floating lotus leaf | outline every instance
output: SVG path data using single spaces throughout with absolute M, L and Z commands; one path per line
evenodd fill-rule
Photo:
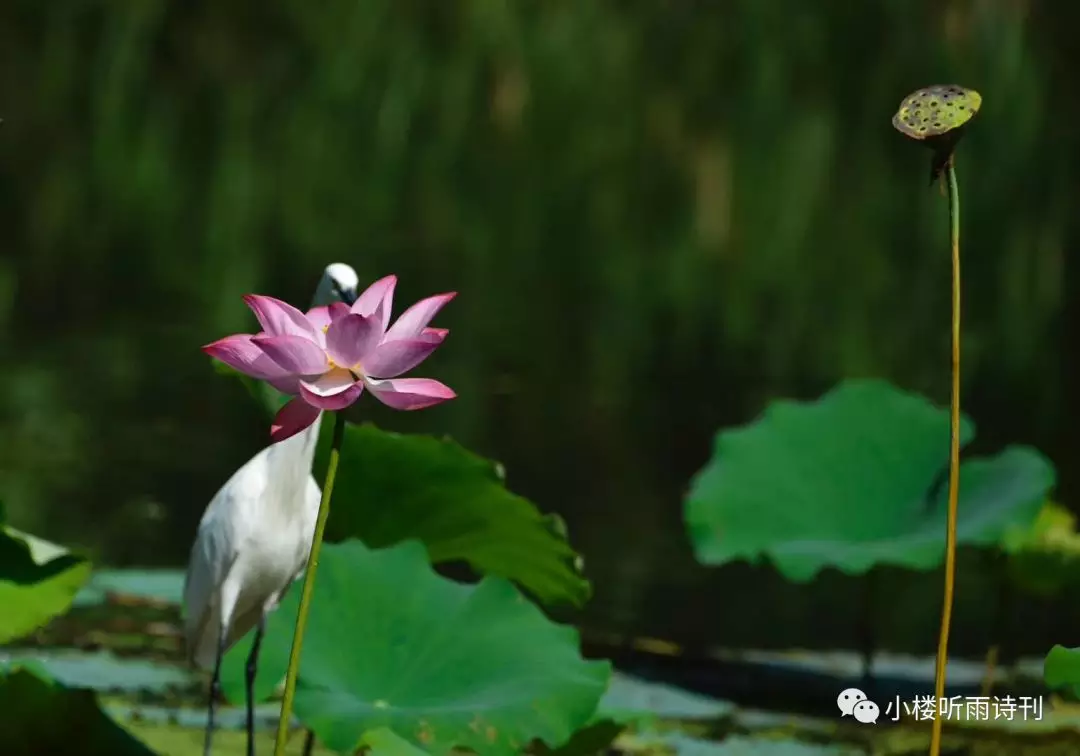
M 982 98 L 978 92 L 955 85 L 936 85 L 918 90 L 905 97 L 892 121 L 895 128 L 906 136 L 919 141 L 932 140 L 960 130 L 980 109 Z
M 388 737 L 381 744 L 387 756 L 416 756 L 417 749 L 442 756 L 458 746 L 485 756 L 515 756 L 536 738 L 558 752 L 592 718 L 611 676 L 610 663 L 582 659 L 577 630 L 551 621 L 506 580 L 490 576 L 473 585 L 461 584 L 436 574 L 424 546 L 415 539 L 374 551 L 357 539 L 323 546 L 297 685 L 295 714 L 330 750 L 352 754 L 362 741 L 374 747 L 370 733 L 384 727 L 413 746 L 407 750 Z M 257 697 L 266 697 L 286 672 L 301 589 L 295 583 L 267 624 L 256 687 Z M 243 701 L 243 660 L 250 648 L 251 633 L 228 654 L 221 679 L 228 699 Z

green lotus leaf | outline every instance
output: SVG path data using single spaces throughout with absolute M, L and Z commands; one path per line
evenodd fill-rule
M 806 581 L 828 566 L 856 575 L 883 564 L 923 570 L 937 567 L 943 559 L 947 489 L 945 483 L 949 430 L 948 413 L 919 396 L 898 390 L 882 381 L 860 380 L 843 383 L 815 402 L 775 401 L 760 420 L 748 426 L 720 431 L 716 439 L 713 457 L 694 479 L 685 505 L 685 517 L 698 560 L 715 566 L 739 559 L 756 560 L 767 558 L 790 580 Z M 958 540 L 967 545 L 998 546 L 1015 527 L 1029 528 L 1055 479 L 1053 466 L 1034 449 L 1012 446 L 993 458 L 968 460 L 961 465 Z M 971 422 L 962 420 L 961 443 L 967 443 L 974 433 Z
M 577 630 L 551 622 L 507 580 L 489 576 L 476 585 L 461 584 L 435 574 L 422 544 L 411 540 L 383 550 L 371 550 L 358 540 L 326 545 L 321 555 L 298 680 L 295 709 L 298 717 L 331 749 L 352 752 L 377 728 L 386 728 L 415 747 L 441 754 L 456 746 L 473 749 L 482 754 L 514 754 L 536 738 L 557 749 L 590 720 L 609 681 L 610 664 L 581 659 Z M 301 585 L 295 584 L 269 621 L 257 681 L 257 696 L 265 697 L 286 672 Z M 229 700 L 243 701 L 243 662 L 252 641 L 249 635 L 228 655 L 222 683 Z

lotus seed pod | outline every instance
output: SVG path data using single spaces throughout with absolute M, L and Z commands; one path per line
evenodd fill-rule
M 959 135 L 954 133 L 963 127 L 979 110 L 982 98 L 978 92 L 955 85 L 937 85 L 917 90 L 904 98 L 892 121 L 895 128 L 909 138 L 927 142 L 929 146 L 947 136 L 953 135 L 953 143 Z
M 893 126 L 903 134 L 933 149 L 930 171 L 930 181 L 932 185 L 951 158 L 953 150 L 968 122 L 979 110 L 982 98 L 978 92 L 955 85 L 936 85 L 918 90 L 905 97 L 892 120 Z

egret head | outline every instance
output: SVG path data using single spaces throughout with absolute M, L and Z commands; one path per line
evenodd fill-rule
M 335 262 L 326 267 L 316 290 L 313 304 L 317 306 L 326 305 L 339 300 L 351 305 L 356 299 L 358 294 L 357 289 L 359 281 L 357 273 L 351 266 L 345 263 Z

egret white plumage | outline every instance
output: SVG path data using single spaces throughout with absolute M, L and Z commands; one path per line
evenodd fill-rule
M 253 686 L 266 618 L 306 566 L 322 493 L 310 472 L 322 417 L 295 435 L 261 450 L 235 472 L 211 500 L 199 524 L 186 573 L 183 598 L 185 614 L 184 629 L 189 661 L 196 666 L 213 671 L 204 752 L 209 756 L 212 742 L 215 703 L 220 693 L 221 660 L 225 652 L 253 628 L 256 632 L 245 670 L 247 754 L 254 755 L 254 713 Z M 351 266 L 337 262 L 326 267 L 315 293 L 313 307 L 340 300 L 350 304 L 357 298 L 358 276 Z

